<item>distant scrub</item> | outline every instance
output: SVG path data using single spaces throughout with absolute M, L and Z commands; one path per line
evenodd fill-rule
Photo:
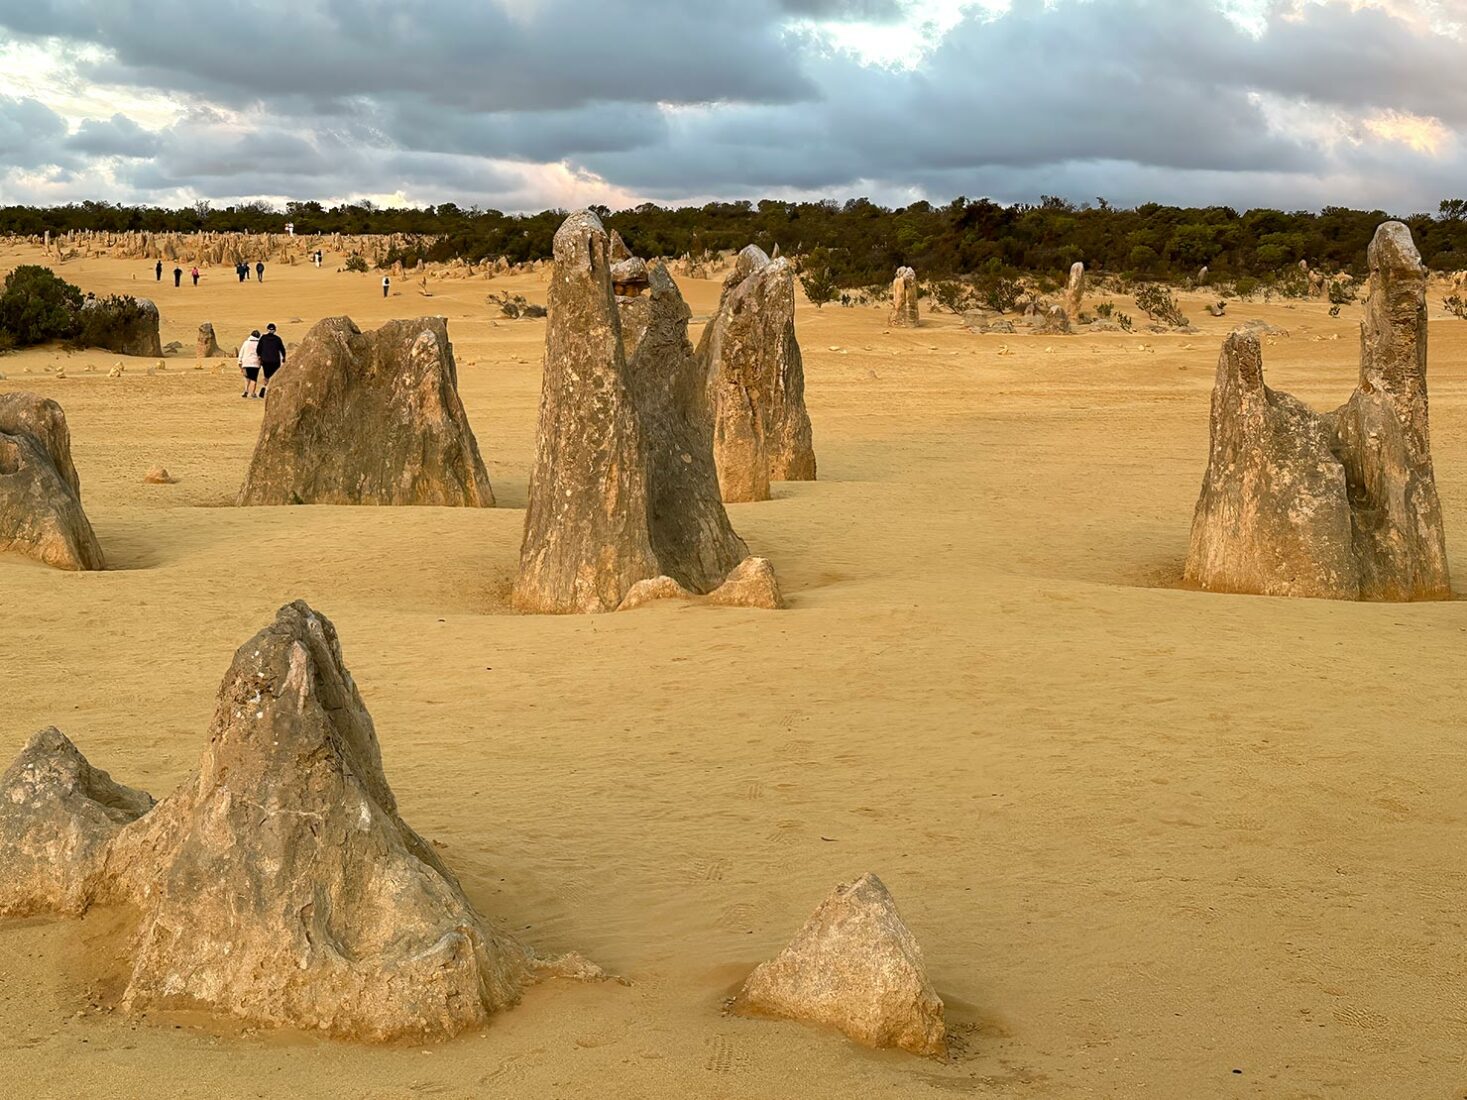
M 121 295 L 100 299 L 85 300 L 80 289 L 56 276 L 50 269 L 36 265 L 23 265 L 10 272 L 0 292 L 0 352 L 57 340 L 64 341 L 74 347 L 100 347 L 117 350 L 127 343 L 148 316 L 148 310 L 133 297 Z
M 1298 278 L 1288 272 L 1303 258 L 1313 270 L 1362 274 L 1367 245 L 1386 212 L 1329 207 L 1317 213 L 1223 207 L 1185 208 L 1152 204 L 1120 209 L 1101 200 L 1079 205 L 1045 196 L 1036 204 L 1003 205 L 984 199 L 886 209 L 865 199 L 812 202 L 726 202 L 674 209 L 647 204 L 619 212 L 594 208 L 638 255 L 700 257 L 753 244 L 797 258 L 823 248 L 822 263 L 836 287 L 888 286 L 898 266 L 912 265 L 924 281 L 959 278 L 1000 279 L 1059 280 L 1074 261 L 1084 261 L 1091 275 L 1186 284 L 1206 265 L 1215 285 L 1256 279 L 1258 290 L 1287 298 L 1298 293 Z M 547 258 L 564 210 L 515 215 L 446 203 L 435 207 L 380 209 L 367 202 L 326 207 L 316 202 L 290 202 L 281 210 L 259 201 L 216 210 L 205 204 L 173 210 L 90 202 L 50 208 L 0 207 L 0 233 L 57 234 L 71 229 L 171 232 L 215 231 L 278 232 L 293 221 L 296 233 L 401 233 L 434 239 L 388 257 L 405 262 L 506 257 L 511 263 Z M 1428 266 L 1437 271 L 1467 268 L 1467 200 L 1443 200 L 1437 213 L 1403 216 Z

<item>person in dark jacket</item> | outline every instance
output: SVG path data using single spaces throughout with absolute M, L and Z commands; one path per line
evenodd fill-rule
M 284 343 L 277 333 L 275 324 L 271 323 L 267 327 L 266 333 L 258 341 L 256 352 L 263 373 L 264 383 L 260 388 L 259 395 L 265 398 L 272 376 L 285 364 L 286 350 Z
M 265 267 L 264 263 L 261 261 L 256 263 L 255 268 L 257 279 L 258 282 L 263 282 L 263 275 Z
M 236 264 L 236 272 L 237 278 L 240 283 L 244 282 L 247 276 L 248 270 L 247 265 L 241 262 Z
M 163 271 L 163 264 L 160 258 L 155 265 L 155 277 L 156 281 L 161 282 Z
M 175 287 L 181 287 L 181 280 L 183 273 L 181 267 L 176 266 L 173 270 L 173 275 L 175 283 Z

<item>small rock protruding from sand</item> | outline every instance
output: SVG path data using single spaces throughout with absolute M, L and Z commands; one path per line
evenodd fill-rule
M 28 392 L 0 395 L 0 551 L 14 551 L 66 570 L 99 570 L 105 568 L 105 558 L 81 503 L 80 483 L 70 452 L 70 436 L 64 413 L 57 402 Z
M 724 281 L 718 312 L 705 328 L 697 352 L 708 382 L 715 413 L 714 450 L 723 499 L 728 502 L 769 500 L 771 480 L 816 480 L 816 463 L 809 415 L 805 405 L 803 364 L 795 330 L 794 272 L 787 259 L 772 260 L 753 244 L 738 254 L 734 269 Z
M 493 507 L 494 499 L 487 472 L 458 393 L 456 367 L 444 317 L 390 321 L 375 331 L 363 332 L 346 316 L 318 321 L 271 384 L 259 437 L 238 501 L 240 505 L 322 504 Z
M 606 612 L 616 609 L 637 582 L 665 575 L 692 592 L 706 592 L 720 584 L 747 552 L 733 531 L 719 496 L 704 378 L 686 336 L 690 312 L 662 264 L 652 266 L 642 312 L 644 329 L 633 346 L 624 346 L 618 303 L 612 291 L 608 234 L 594 213 L 583 210 L 568 217 L 555 236 L 543 384 L 536 447 L 514 604 L 523 611 L 562 613 Z
M 1227 307 L 1227 302 L 1223 300 L 1219 300 L 1213 303 L 1209 303 L 1205 308 L 1209 315 L 1219 318 L 1225 316 Z
M 143 481 L 148 484 L 162 485 L 176 483 L 177 479 L 171 475 L 167 469 L 160 465 L 153 465 L 144 476 Z
M 778 957 L 755 968 L 733 1001 L 731 1010 L 742 1015 L 788 1018 L 834 1027 L 853 1040 L 872 1047 L 896 1047 L 919 1055 L 939 1055 L 947 1050 L 943 1005 L 927 977 L 922 952 L 882 881 L 871 873 L 836 887 Z
M 148 794 L 115 783 L 106 772 L 92 767 L 72 742 L 52 726 L 36 733 L 0 779 L 0 863 L 6 868 L 0 878 L 0 914 L 13 917 L 43 914 L 80 915 L 88 907 L 103 869 L 107 846 L 123 826 L 139 818 L 154 805 Z
M 889 325 L 894 328 L 914 328 L 919 326 L 918 288 L 916 272 L 909 266 L 904 266 L 897 269 L 892 286 L 892 310 L 889 320 Z
M 1378 229 L 1368 253 L 1373 288 L 1362 325 L 1360 383 L 1348 402 L 1333 414 L 1318 415 L 1293 398 L 1264 386 L 1258 336 L 1236 331 L 1225 343 L 1213 396 L 1211 453 L 1193 524 L 1186 578 L 1205 589 L 1273 595 L 1396 601 L 1451 598 L 1442 514 L 1430 454 L 1426 381 L 1426 272 L 1406 225 L 1389 221 Z
M 224 356 L 224 351 L 218 344 L 213 324 L 209 322 L 204 322 L 199 327 L 196 342 L 196 360 L 220 357 Z
M 578 956 L 545 961 L 483 920 L 433 849 L 402 820 L 384 773 L 374 724 L 344 663 L 334 626 L 302 602 L 282 607 L 273 622 L 238 650 L 220 688 L 207 746 L 192 777 L 150 810 L 147 795 L 119 787 L 94 769 L 54 730 L 38 736 L 1 782 L 8 797 L 0 801 L 0 865 L 25 869 L 20 881 L 0 885 L 0 897 L 31 912 L 77 913 L 91 906 L 116 906 L 133 924 L 119 1006 L 126 1012 L 201 1008 L 251 1025 L 292 1027 L 349 1039 L 429 1041 L 448 1038 L 516 1001 L 524 985 L 554 974 L 596 980 L 606 975 Z
M 665 575 L 640 581 L 631 588 L 618 607 L 617 611 L 629 611 L 661 600 L 675 600 L 717 606 L 741 607 L 773 610 L 782 609 L 785 605 L 772 564 L 766 558 L 748 557 L 732 570 L 721 585 L 704 595 L 690 591 L 673 578 Z
M 1065 292 L 1064 309 L 1068 319 L 1072 323 L 1078 322 L 1082 311 L 1086 282 L 1085 267 L 1083 262 L 1076 262 L 1071 267 Z

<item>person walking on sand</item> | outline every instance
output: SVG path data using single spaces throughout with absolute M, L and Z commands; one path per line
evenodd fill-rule
M 249 337 L 241 345 L 238 356 L 240 369 L 245 380 L 245 388 L 241 398 L 259 397 L 261 395 L 255 392 L 260 369 L 260 362 L 257 351 L 260 334 L 258 330 L 253 330 Z
M 242 262 L 236 264 L 236 273 L 238 281 L 242 284 L 245 280 L 247 276 L 247 266 Z
M 176 288 L 181 286 L 181 280 L 183 272 L 181 267 L 176 266 L 173 270 L 173 275 Z
M 265 267 L 263 261 L 258 261 L 255 266 L 255 269 L 258 282 L 263 282 L 263 274 Z
M 258 396 L 265 399 L 271 378 L 285 364 L 286 350 L 284 343 L 277 334 L 275 323 L 267 324 L 267 331 L 258 341 L 256 352 L 263 376 L 263 383 L 260 387 Z
M 382 290 L 384 299 L 388 297 L 390 286 L 390 277 L 384 276 L 382 280 Z
M 191 272 L 192 284 L 197 287 L 200 276 L 199 268 L 196 265 L 192 267 Z
M 160 258 L 155 265 L 155 280 L 161 282 L 163 271 L 163 263 Z

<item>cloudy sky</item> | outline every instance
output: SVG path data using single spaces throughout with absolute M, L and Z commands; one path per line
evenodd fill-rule
M 889 205 L 964 195 L 1031 201 L 1043 194 L 1127 204 L 1153 201 L 1303 208 L 1339 204 L 1415 213 L 1467 192 L 1467 0 L 0 0 L 0 202 L 56 203 L 86 198 L 171 205 L 250 198 L 477 204 L 507 210 L 738 198 L 866 195 Z

